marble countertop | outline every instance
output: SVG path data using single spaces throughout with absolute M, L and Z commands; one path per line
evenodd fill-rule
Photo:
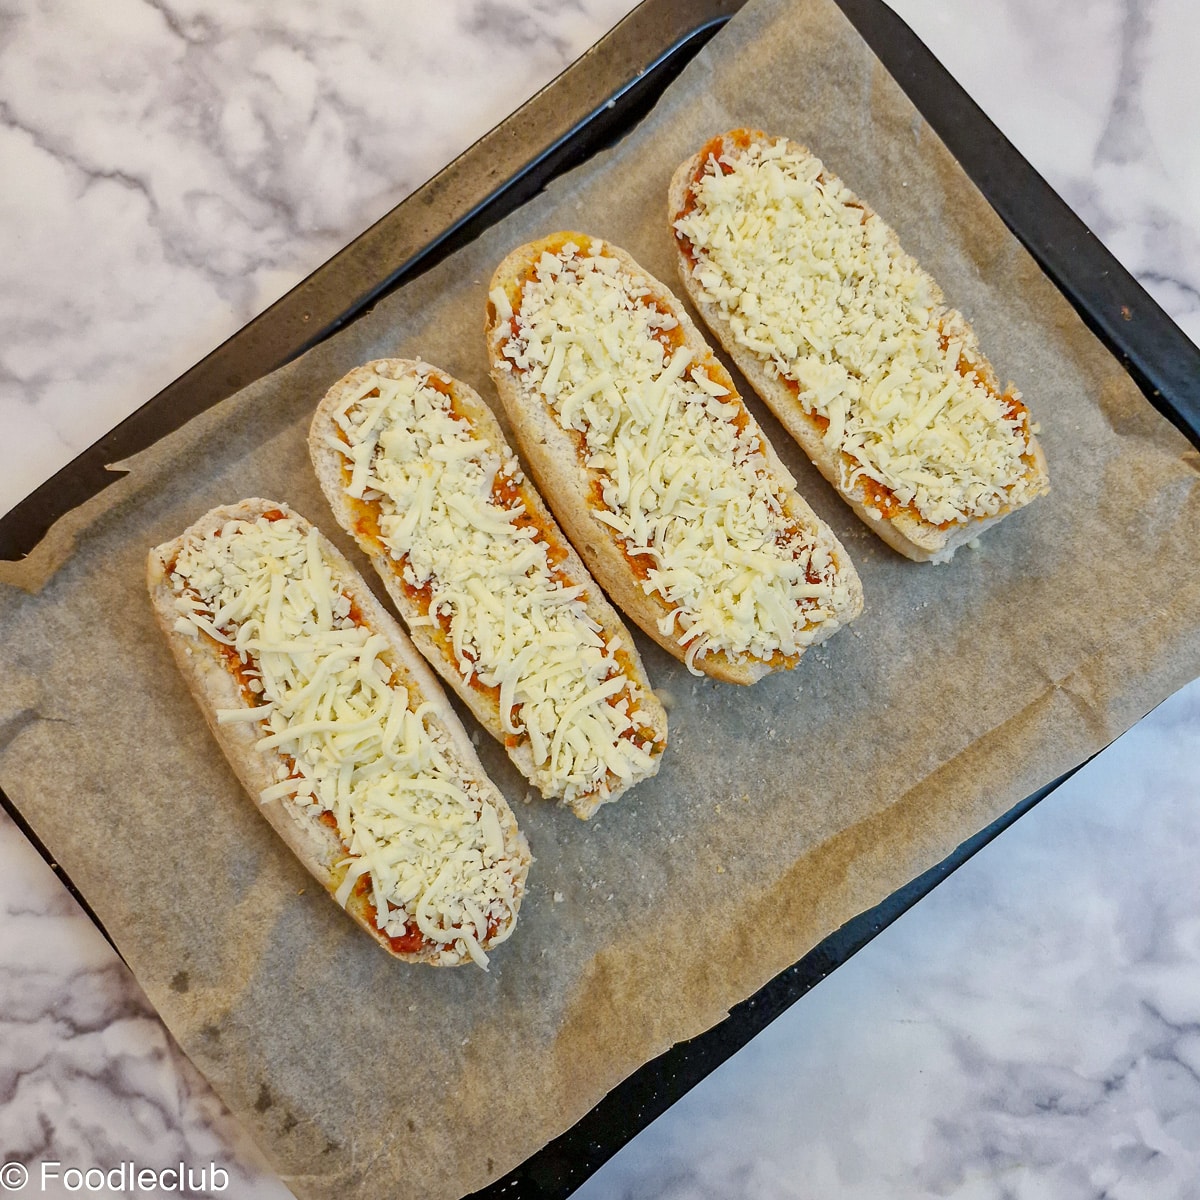
M 587 1197 L 1037 1197 L 1200 1198 L 1200 798 L 1200 681 L 1169 700 L 968 863 L 627 1146 L 577 1193 Z M 113 0 L 101 10 L 64 0 L 54 5 L 0 5 L 0 206 L 5 234 L 0 279 L 0 509 L 2 513 L 371 223 L 571 62 L 633 6 L 628 0 L 456 0 L 435 6 L 364 0 L 288 8 L 287 24 L 265 0 Z M 891 1 L 975 99 L 1188 334 L 1200 342 L 1200 78 L 1200 9 L 1191 0 Z M 24 1193 L 69 1196 L 65 1167 L 218 1163 L 230 1176 L 226 1194 L 270 1200 L 290 1195 L 171 1040 L 127 970 L 6 815 L 0 821 L 0 1157 L 35 1173 Z M 39 1188 L 44 1163 L 60 1163 L 60 1177 Z

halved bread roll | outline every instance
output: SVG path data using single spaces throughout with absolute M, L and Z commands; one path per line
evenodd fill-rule
M 801 145 L 741 128 L 719 135 L 675 170 L 667 205 L 683 284 L 704 320 L 754 388 L 854 512 L 889 545 L 913 560 L 943 562 L 984 530 L 1049 489 L 1046 464 L 1030 414 L 1014 386 L 1002 390 L 965 317 L 946 306 L 935 282 L 900 246 L 894 232 Z
M 514 250 L 497 268 L 491 283 L 486 329 L 492 375 L 526 460 L 543 494 L 582 557 L 616 604 L 649 635 L 694 671 L 743 685 L 797 663 L 806 648 L 827 638 L 862 611 L 861 584 L 841 544 L 796 492 L 794 481 L 741 401 L 732 381 L 672 294 L 621 249 L 578 232 L 561 232 Z
M 531 861 L 528 847 L 504 798 L 484 773 L 467 736 L 436 680 L 405 635 L 341 554 L 304 518 L 274 500 L 250 499 L 206 513 L 179 537 L 150 551 L 147 576 L 153 609 L 185 680 L 230 764 L 260 810 L 313 876 L 384 949 L 402 960 L 443 966 L 473 961 L 485 967 L 488 950 L 510 937 Z
M 560 799 L 583 819 L 657 771 L 667 739 L 666 713 L 654 695 L 633 639 L 558 527 L 507 445 L 494 414 L 471 387 L 424 362 L 390 358 L 358 367 L 330 389 L 312 420 L 309 442 L 314 467 L 336 518 L 370 558 L 423 654 L 507 751 L 516 766 L 547 797 Z

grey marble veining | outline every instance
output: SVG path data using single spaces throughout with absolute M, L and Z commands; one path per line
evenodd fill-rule
M 280 7 L 266 3 L 119 0 L 33 4 L 0 4 L 0 208 L 9 234 L 0 265 L 0 425 L 24 432 L 0 443 L 0 511 L 4 511 L 314 269 L 558 73 L 632 7 L 632 0 L 577 0 L 573 4 L 460 2 L 394 5 L 372 2 Z
M 1188 0 L 1094 0 L 1044 4 L 1034 0 L 1016 0 L 972 6 L 968 20 L 962 5 L 936 3 L 931 0 L 897 0 L 893 5 L 961 82 L 989 116 L 1193 340 L 1200 343 L 1200 144 L 1193 117 L 1200 102 L 1200 78 L 1193 66 L 1199 35 L 1195 6 Z
M 2 512 L 375 219 L 560 70 L 631 7 L 625 0 L 401 3 L 361 0 L 287 9 L 228 0 L 0 3 L 0 430 L 0 508 Z M 968 864 L 635 1141 L 584 1188 L 581 1196 L 752 1197 L 1185 1198 L 1200 1196 L 1200 888 L 1192 860 L 1200 838 L 1200 682 L 1175 697 Z M 1200 100 L 1200 11 L 1191 0 L 897 1 L 893 3 L 1012 140 L 1190 334 L 1200 341 Z M 168 1036 L 126 969 L 7 818 L 0 820 L 0 1158 L 25 1164 L 221 1163 L 235 1182 L 224 1194 L 278 1200 L 288 1193 Z

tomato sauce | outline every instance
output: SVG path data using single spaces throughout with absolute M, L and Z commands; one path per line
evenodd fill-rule
M 891 519 L 898 515 L 903 509 L 892 490 L 885 485 L 873 479 L 864 477 L 861 481 L 864 494 L 864 503 L 880 512 L 885 519 Z

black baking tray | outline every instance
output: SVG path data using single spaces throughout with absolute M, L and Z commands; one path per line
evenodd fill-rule
M 104 489 L 117 475 L 108 465 L 144 449 L 203 411 L 311 347 L 368 309 L 380 296 L 415 277 L 531 197 L 561 172 L 579 163 L 632 128 L 699 49 L 741 5 L 742 0 L 645 0 L 621 24 L 544 90 L 271 307 L 92 446 L 0 520 L 0 557 L 15 560 L 30 552 L 56 519 Z M 1200 352 L 1014 148 L 905 24 L 880 0 L 836 1 L 1015 234 L 1158 410 L 1200 448 Z M 501 1180 L 472 1195 L 478 1200 L 506 1197 L 565 1198 L 618 1149 L 1000 832 L 1062 783 L 1065 775 L 1035 792 L 878 906 L 856 917 L 740 1005 L 721 1024 L 640 1068 L 575 1125 Z M 94 920 L 95 915 L 3 792 L 0 801 Z

